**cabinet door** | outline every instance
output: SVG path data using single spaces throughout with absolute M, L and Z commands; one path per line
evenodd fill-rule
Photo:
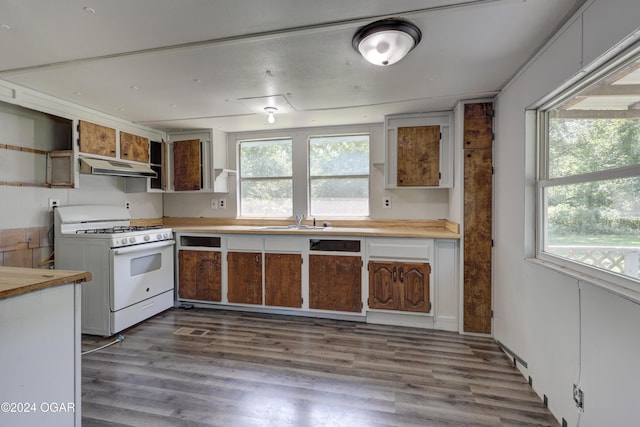
M 203 251 L 179 250 L 179 273 L 178 294 L 179 298 L 221 302 L 221 252 Z
M 421 312 L 428 312 L 431 310 L 430 297 L 430 282 L 429 278 L 430 272 L 430 265 L 427 263 L 400 263 L 398 270 L 398 279 L 400 294 L 400 304 L 399 309 L 404 311 Z
M 112 157 L 116 157 L 116 133 L 115 129 L 110 128 L 83 121 L 79 121 L 79 150 L 80 152 L 93 154 Z
M 368 307 L 375 309 L 397 309 L 399 305 L 399 289 L 396 283 L 398 271 L 397 266 L 393 263 L 370 261 L 368 265 L 369 269 L 369 292 Z
M 464 149 L 492 149 L 493 129 L 492 125 L 493 119 L 493 104 L 489 102 L 487 103 L 482 103 L 466 104 L 464 108 Z
M 258 252 L 229 252 L 227 256 L 228 260 L 228 301 L 233 303 L 256 304 L 262 304 L 262 253 Z
M 126 160 L 131 160 L 145 163 L 149 163 L 149 139 L 144 137 L 139 136 L 124 132 L 120 132 L 120 158 Z
M 285 254 L 265 253 L 265 305 L 276 306 L 293 307 L 300 308 L 302 304 L 301 286 L 302 280 L 302 256 L 299 254 Z
M 416 186 L 438 186 L 440 172 L 439 168 L 440 162 L 440 125 L 428 126 L 402 127 L 397 128 L 397 187 Z
M 362 257 L 356 256 L 309 255 L 309 308 L 341 311 L 358 312 L 362 310 L 361 288 L 362 278 L 361 272 L 362 264 Z
M 492 238 L 492 150 L 464 150 L 464 281 L 464 331 L 491 334 L 491 322 L 492 300 L 491 292 Z
M 173 146 L 174 166 L 174 191 L 187 191 L 200 190 L 202 187 L 202 175 L 201 142 L 197 139 L 192 140 L 176 141 Z

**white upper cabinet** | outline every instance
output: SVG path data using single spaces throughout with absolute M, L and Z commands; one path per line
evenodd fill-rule
M 453 188 L 453 111 L 442 112 L 407 114 L 386 116 L 384 125 L 386 157 L 385 166 L 385 187 L 390 189 L 403 188 Z

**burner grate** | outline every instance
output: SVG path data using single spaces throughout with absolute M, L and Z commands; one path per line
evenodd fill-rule
M 112 234 L 129 232 L 150 230 L 163 228 L 159 225 L 153 225 L 149 226 L 118 226 L 106 228 L 100 228 L 77 230 L 75 234 Z

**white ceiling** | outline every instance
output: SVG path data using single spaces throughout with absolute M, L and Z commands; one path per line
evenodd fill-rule
M 160 129 L 215 128 L 229 132 L 267 129 L 379 122 L 388 114 L 452 109 L 457 100 L 494 96 L 584 0 L 249 0 L 0 0 L 0 79 L 30 88 L 119 117 Z M 357 28 L 383 17 L 400 17 L 410 20 L 422 30 L 423 40 L 403 61 L 388 67 L 376 67 L 366 62 L 350 45 Z M 276 125 L 267 125 L 263 108 L 272 105 L 278 108 Z

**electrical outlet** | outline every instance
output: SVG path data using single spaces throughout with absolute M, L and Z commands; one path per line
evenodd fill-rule
M 211 209 L 218 209 L 219 205 L 218 199 L 213 198 L 213 199 L 210 200 L 210 205 Z
M 574 384 L 573 387 L 573 399 L 576 406 L 579 410 L 580 412 L 584 412 L 584 393 L 580 388 L 578 385 Z
M 220 198 L 219 201 L 219 208 L 222 209 L 226 209 L 226 199 L 224 198 Z
M 49 198 L 48 201 L 48 207 L 49 211 L 54 211 L 52 210 L 60 206 L 60 202 L 59 199 L 55 199 Z
M 125 207 L 128 211 L 131 207 L 131 202 L 129 201 L 125 201 L 124 204 Z
M 389 197 L 385 197 L 383 200 L 383 208 L 391 208 L 392 204 L 391 202 L 391 198 Z

